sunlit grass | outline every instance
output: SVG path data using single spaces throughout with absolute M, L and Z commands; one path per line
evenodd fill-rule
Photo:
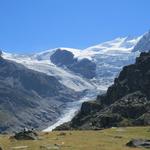
M 149 131 L 150 127 L 128 127 L 126 128 L 114 128 L 97 131 L 65 131 L 66 135 L 60 135 L 61 132 L 40 133 L 40 138 L 39 140 L 31 141 L 19 141 L 11 139 L 9 139 L 9 135 L 1 135 L 0 138 L 0 147 L 1 145 L 4 150 L 11 150 L 12 147 L 21 146 L 28 146 L 27 150 L 40 150 L 40 146 L 47 146 L 56 144 L 60 146 L 62 150 L 141 150 L 141 148 L 130 148 L 126 147 L 126 143 L 131 139 L 133 138 L 137 138 L 150 139 L 150 133 Z

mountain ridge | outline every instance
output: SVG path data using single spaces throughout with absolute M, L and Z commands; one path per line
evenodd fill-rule
M 22 64 L 29 68 L 34 70 L 43 72 L 49 75 L 53 75 L 57 77 L 61 83 L 62 83 L 69 88 L 73 88 L 73 90 L 77 90 L 79 91 L 87 89 L 91 90 L 92 89 L 98 88 L 98 90 L 101 84 L 101 89 L 105 91 L 108 87 L 113 81 L 113 79 L 118 73 L 121 69 L 121 67 L 130 63 L 133 63 L 135 58 L 140 54 L 137 52 L 131 53 L 131 50 L 139 40 L 142 36 L 133 39 L 125 37 L 123 38 L 118 38 L 114 40 L 106 42 L 103 43 L 83 50 L 78 49 L 66 48 L 58 48 L 41 52 L 33 55 L 27 56 L 29 55 L 19 55 L 4 53 L 3 56 L 4 58 L 12 60 Z M 50 56 L 56 52 L 58 50 L 65 50 L 71 52 L 74 56 L 75 59 L 81 60 L 85 58 L 89 59 L 89 61 L 94 62 L 96 65 L 96 77 L 91 80 L 87 80 L 81 76 L 73 72 L 63 68 L 55 66 L 51 61 L 50 63 Z M 122 46 L 126 45 L 126 44 L 131 47 L 129 48 L 123 48 Z M 106 80 L 104 80 L 100 78 L 106 74 Z M 98 47 L 99 51 L 95 51 L 95 48 L 93 51 L 93 47 Z M 111 47 L 109 46 L 107 47 L 106 43 L 110 43 Z M 62 72 L 63 76 L 59 76 Z M 115 51 L 111 50 L 115 48 Z M 119 67 L 118 64 L 122 64 Z M 67 84 L 71 82 L 71 85 Z M 105 47 L 103 46 L 101 45 L 105 45 Z M 68 82 L 65 81 L 68 80 Z M 113 45 L 118 45 L 116 46 Z M 115 63 L 116 60 L 116 65 Z M 78 84 L 75 83 L 77 82 Z

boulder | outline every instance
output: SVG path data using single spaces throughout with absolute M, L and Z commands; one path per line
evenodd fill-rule
M 14 136 L 15 139 L 20 140 L 37 140 L 38 139 L 38 135 L 35 131 L 31 130 L 26 130 L 28 131 L 23 130 L 25 131 L 22 131 L 18 133 L 17 132 Z
M 126 146 L 131 147 L 139 147 L 146 148 L 150 148 L 150 140 L 140 139 L 133 139 L 129 141 L 126 145 Z

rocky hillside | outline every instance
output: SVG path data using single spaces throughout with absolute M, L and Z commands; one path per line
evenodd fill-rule
M 121 126 L 144 125 L 150 125 L 150 52 L 144 52 L 136 59 L 136 63 L 128 66 L 125 66 L 121 72 L 118 78 L 115 79 L 113 85 L 109 87 L 106 94 L 97 97 L 96 101 L 92 102 L 85 102 L 83 103 L 80 111 L 72 120 L 72 121 L 62 125 L 56 128 L 56 130 L 67 129 L 95 129 L 106 128 L 116 126 Z
M 65 85 L 60 84 L 56 78 L 39 72 L 28 69 L 22 65 L 9 60 L 3 59 L 0 55 L 0 123 L 0 132 L 10 132 L 15 131 L 21 129 L 25 127 L 31 127 L 43 129 L 56 120 L 60 114 L 61 110 L 64 109 L 66 102 L 77 100 L 78 94 L 64 86 Z

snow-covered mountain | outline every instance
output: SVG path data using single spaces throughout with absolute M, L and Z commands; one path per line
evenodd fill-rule
M 4 58 L 12 60 L 22 64 L 31 69 L 42 72 L 57 77 L 61 83 L 62 83 L 66 86 L 77 91 L 81 91 L 87 89 L 91 90 L 96 89 L 101 90 L 106 90 L 107 88 L 112 82 L 115 77 L 119 72 L 124 65 L 126 65 L 130 64 L 134 62 L 135 58 L 139 53 L 140 52 L 132 52 L 132 50 L 137 43 L 141 38 L 142 37 L 132 38 L 125 37 L 123 38 L 118 38 L 114 40 L 110 41 L 84 49 L 83 50 L 70 48 L 59 48 L 47 50 L 33 55 L 21 55 L 6 53 L 4 51 L 3 56 Z M 50 61 L 50 56 L 54 54 L 58 49 L 63 51 L 63 50 L 71 52 L 74 56 L 79 61 L 86 58 L 93 62 L 95 62 L 96 66 L 96 76 L 92 79 L 87 79 L 83 77 L 64 67 L 60 67 L 54 64 Z
M 75 90 L 76 91 L 82 91 L 88 89 L 95 89 L 95 87 L 96 85 L 91 82 L 86 80 L 81 77 L 76 75 L 71 72 L 60 67 L 58 67 L 52 63 L 51 63 L 50 59 L 50 55 L 55 51 L 51 50 L 47 55 L 47 51 L 42 53 L 39 55 L 40 53 L 30 56 L 20 55 L 5 53 L 4 51 L 3 56 L 4 58 L 15 61 L 24 65 L 28 68 L 31 69 L 48 74 L 49 75 L 54 76 L 59 79 L 59 83 L 60 82 L 66 86 L 70 88 Z M 39 58 L 40 56 L 40 60 Z
M 121 70 L 123 66 L 130 64 L 135 62 L 135 58 L 139 55 L 140 51 L 133 51 L 134 48 L 143 36 L 139 36 L 141 37 L 131 38 L 127 37 L 119 38 L 93 46 L 89 47 L 85 49 L 62 48 L 57 48 L 44 51 L 31 55 L 24 55 L 12 54 L 3 52 L 3 57 L 7 59 L 12 60 L 16 62 L 24 65 L 28 68 L 31 69 L 48 74 L 48 75 L 55 76 L 59 81 L 61 83 L 71 89 L 81 92 L 87 90 L 87 96 L 83 98 L 83 101 L 94 98 L 98 93 L 106 91 L 108 87 L 112 84 L 114 79 L 118 74 Z M 68 104 L 69 108 L 64 112 L 62 114 L 61 121 L 59 120 L 52 126 L 55 127 L 61 123 L 65 123 L 63 122 L 67 121 L 73 117 L 72 111 L 74 114 L 81 104 L 82 100 L 80 100 L 79 103 L 73 104 Z M 88 74 L 88 67 L 90 68 L 92 63 L 96 65 L 95 71 L 94 77 L 90 78 L 86 78 L 79 69 L 86 69 Z M 60 64 L 59 60 L 62 56 L 65 61 Z M 66 63 L 68 56 L 71 61 Z M 52 60 L 52 55 L 55 60 L 55 64 Z M 70 118 L 68 116 L 71 114 Z M 63 116 L 65 116 L 64 118 L 63 120 Z M 58 53 L 58 55 L 55 54 Z

